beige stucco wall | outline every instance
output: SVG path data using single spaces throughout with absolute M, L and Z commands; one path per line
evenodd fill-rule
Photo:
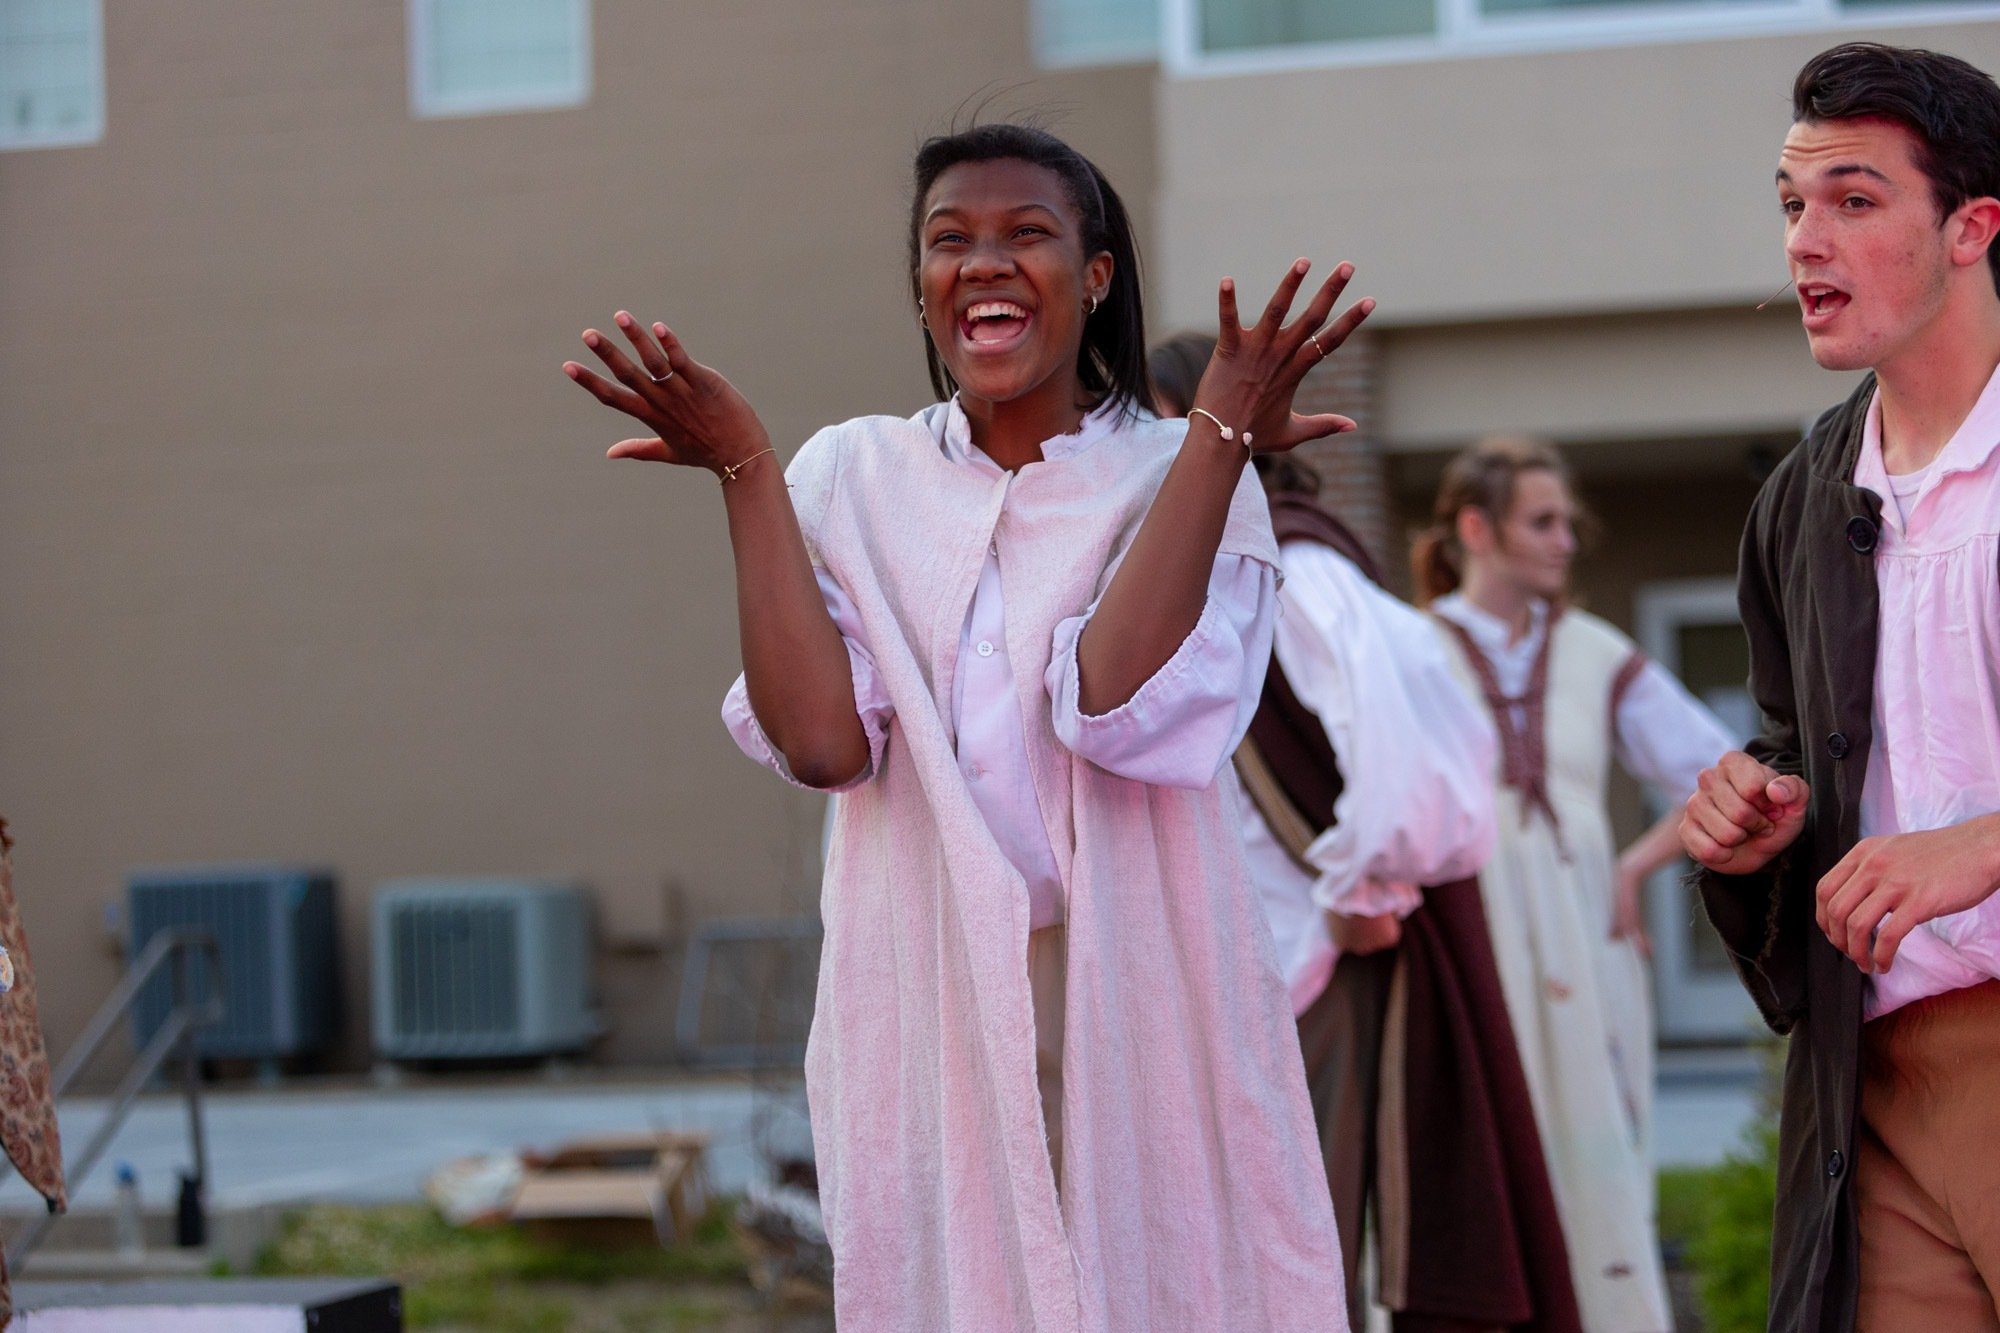
M 1789 117 L 1790 80 L 1809 55 L 1850 36 L 1934 46 L 2000 70 L 2000 24 L 1986 22 L 1921 28 L 1812 33 L 1173 80 L 1160 84 L 1160 251 L 1166 311 L 1177 322 L 1213 321 L 1215 281 L 1225 271 L 1262 292 L 1296 255 L 1358 264 L 1357 293 L 1380 297 L 1382 325 L 1752 305 L 1785 279 L 1771 176 Z
M 623 305 L 667 319 L 757 402 L 787 453 L 817 425 L 866 410 L 911 410 L 928 396 L 901 275 L 909 152 L 973 95 L 1030 80 L 1022 5 L 865 0 L 834 5 L 596 0 L 594 97 L 584 109 L 421 121 L 407 111 L 404 4 L 264 5 L 216 0 L 136 0 L 107 7 L 108 134 L 97 146 L 0 155 L 0 806 L 20 837 L 16 863 L 52 1044 L 59 1053 L 115 977 L 104 915 L 133 865 L 249 858 L 330 862 L 342 876 L 351 1062 L 364 1058 L 365 896 L 382 877 L 423 873 L 550 873 L 595 887 L 612 950 L 602 970 L 616 1059 L 665 1056 L 674 964 L 669 884 L 692 917 L 804 909 L 816 884 L 818 806 L 738 758 L 715 714 L 736 665 L 731 572 L 715 484 L 706 475 L 600 460 L 618 425 L 559 374 L 580 329 Z M 1145 210 L 1153 189 L 1149 70 L 1041 77 L 1005 102 L 1067 111 L 1060 123 Z
M 1811 360 L 1793 302 L 1785 301 L 1765 310 L 1667 311 L 1612 316 L 1405 327 L 1391 330 L 1380 341 L 1381 436 L 1392 451 L 1452 446 L 1490 432 L 1525 432 L 1563 441 L 1605 443 L 1743 432 L 1798 433 L 1804 423 L 1848 392 L 1856 377 L 1823 371 Z

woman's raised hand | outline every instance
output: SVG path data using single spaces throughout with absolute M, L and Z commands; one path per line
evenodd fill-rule
M 769 436 L 750 404 L 721 374 L 693 360 L 666 324 L 654 323 L 650 333 L 622 310 L 616 314 L 617 325 L 640 359 L 637 365 L 605 335 L 595 329 L 586 330 L 581 337 L 614 377 L 615 383 L 575 362 L 564 362 L 564 372 L 599 401 L 637 420 L 654 435 L 623 439 L 609 449 L 608 458 L 634 458 L 705 467 L 719 475 L 770 448 Z
M 1305 442 L 1356 429 L 1355 421 L 1337 414 L 1299 415 L 1291 406 L 1302 377 L 1340 346 L 1376 307 L 1372 298 L 1355 303 L 1329 325 L 1333 307 L 1353 275 L 1353 265 L 1344 262 L 1337 266 L 1296 321 L 1284 323 L 1311 264 L 1302 257 L 1291 266 L 1254 326 L 1240 326 L 1234 281 L 1225 277 L 1219 291 L 1219 327 L 1216 350 L 1196 391 L 1194 406 L 1214 415 L 1240 441 L 1247 430 L 1254 453 L 1283 452 Z

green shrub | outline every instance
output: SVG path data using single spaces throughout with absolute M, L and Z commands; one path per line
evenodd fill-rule
M 1659 1231 L 1668 1253 L 1678 1253 L 1693 1272 L 1702 1310 L 1704 1333 L 1762 1333 L 1767 1327 L 1769 1276 L 1778 1153 L 1778 1114 L 1782 1084 L 1783 1044 L 1767 1038 L 1763 1053 L 1763 1076 L 1757 1116 L 1745 1132 L 1740 1146 L 1715 1167 L 1663 1171 L 1660 1176 Z
M 1712 1170 L 1701 1224 L 1692 1237 L 1687 1256 L 1696 1271 L 1707 1333 L 1761 1333 L 1767 1326 L 1769 1275 L 1777 1161 L 1777 1126 L 1765 1117 L 1747 1135 L 1746 1147 Z

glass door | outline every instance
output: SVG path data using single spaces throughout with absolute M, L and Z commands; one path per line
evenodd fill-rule
M 1648 918 L 1655 949 L 1654 968 L 1659 1033 L 1662 1042 L 1699 1043 L 1746 1040 L 1761 1031 L 1755 1009 L 1733 971 L 1721 941 L 1708 922 L 1696 895 L 1682 883 L 1693 864 L 1684 858 L 1656 875 L 1648 887 Z M 1641 589 L 1635 599 L 1635 631 L 1642 650 L 1685 683 L 1691 692 L 1717 714 L 1724 727 L 1740 745 L 1758 730 L 1759 714 L 1747 690 L 1748 645 L 1738 617 L 1733 579 L 1704 579 L 1652 583 Z M 1650 818 L 1658 818 L 1666 808 L 1650 790 L 1647 797 Z

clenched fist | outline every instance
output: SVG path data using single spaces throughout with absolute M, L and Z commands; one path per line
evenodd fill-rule
M 1701 774 L 1695 794 L 1689 798 L 1679 830 L 1682 845 L 1692 859 L 1713 871 L 1730 874 L 1747 874 L 1763 868 L 1794 841 L 1803 827 L 1809 790 L 1802 778 L 1780 774 L 1739 751 L 1726 754 L 1719 763 Z

